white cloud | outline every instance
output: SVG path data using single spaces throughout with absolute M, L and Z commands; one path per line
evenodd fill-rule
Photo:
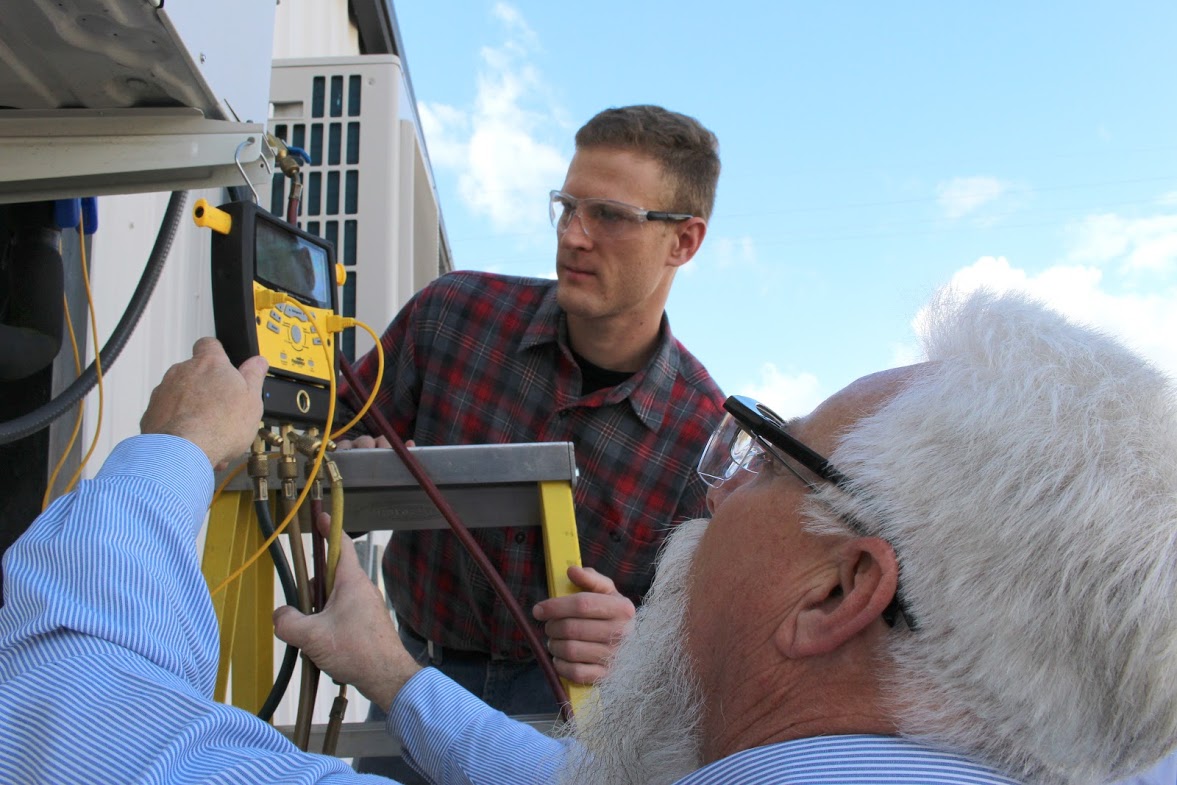
M 530 48 L 539 48 L 539 39 L 535 32 L 527 23 L 518 9 L 508 3 L 500 2 L 495 5 L 492 12 L 497 19 L 504 23 L 513 40 L 508 42 L 508 46 L 526 46 Z
M 1091 325 L 1119 338 L 1172 375 L 1177 376 L 1177 343 L 1172 338 L 1177 332 L 1177 286 L 1172 282 L 1142 290 L 1110 291 L 1117 281 L 1110 281 L 1104 271 L 1096 267 L 1079 265 L 1057 265 L 1034 274 L 1014 266 L 1005 258 L 983 257 L 973 264 L 958 271 L 952 278 L 951 285 L 964 292 L 983 287 L 996 291 L 1021 290 L 1076 321 Z M 918 334 L 923 316 L 922 312 L 913 323 Z
M 501 2 L 494 7 L 493 15 L 503 25 L 505 37 L 498 45 L 481 49 L 482 64 L 476 79 L 477 94 L 470 110 L 439 104 L 421 104 L 419 110 L 433 165 L 458 171 L 458 195 L 474 214 L 488 218 L 495 230 L 502 232 L 544 231 L 547 223 L 544 194 L 561 183 L 568 163 L 558 144 L 570 143 L 569 133 L 541 75 L 529 59 L 539 45 L 538 38 L 515 7 Z
M 1151 216 L 1126 217 L 1110 213 L 1091 215 L 1071 227 L 1070 245 L 1058 263 L 1035 272 L 1016 266 L 1004 257 L 985 256 L 953 274 L 951 285 L 965 292 L 984 287 L 996 291 L 1021 290 L 1076 321 L 1094 326 L 1115 336 L 1171 374 L 1177 376 L 1177 277 L 1177 214 L 1172 214 L 1172 194 L 1163 194 L 1156 203 L 1163 211 Z M 918 335 L 921 313 L 913 323 Z
M 708 252 L 708 256 L 714 258 L 719 269 L 743 268 L 754 267 L 757 261 L 757 252 L 754 240 L 749 234 L 739 237 L 718 237 L 708 242 L 704 247 Z
M 1168 272 L 1177 267 L 1177 215 L 1163 215 L 1144 218 L 1124 218 L 1114 214 L 1101 214 L 1087 217 L 1075 229 L 1076 243 L 1069 256 L 1070 261 L 1104 264 L 1118 262 L 1130 270 L 1140 272 Z
M 791 375 L 783 374 L 773 363 L 764 363 L 760 370 L 760 380 L 743 388 L 741 393 L 760 401 L 785 418 L 805 414 L 813 410 L 825 397 L 818 380 L 814 374 L 807 372 Z
M 986 204 L 996 200 L 1006 192 L 1008 186 L 994 177 L 977 176 L 954 178 L 937 186 L 937 196 L 939 204 L 949 219 L 959 219 L 977 210 Z
M 422 130 L 428 148 L 431 164 L 438 167 L 459 168 L 465 164 L 465 146 L 463 139 L 469 132 L 469 118 L 463 111 L 447 105 L 420 103 L 418 109 Z

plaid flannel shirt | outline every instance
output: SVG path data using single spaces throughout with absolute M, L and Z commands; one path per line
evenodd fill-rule
M 557 441 L 572 441 L 579 471 L 574 500 L 583 563 L 612 578 L 620 591 L 637 604 L 650 587 L 656 554 L 671 526 L 705 514 L 705 486 L 695 472 L 698 457 L 721 416 L 722 393 L 701 364 L 672 336 L 664 316 L 657 350 L 645 368 L 617 386 L 581 396 L 581 373 L 568 347 L 566 318 L 556 302 L 556 282 L 461 271 L 444 276 L 423 289 L 403 308 L 381 338 L 387 369 L 376 404 L 400 436 L 422 446 Z M 533 659 L 524 637 L 484 577 L 449 530 L 395 532 L 384 555 L 383 568 L 387 590 L 399 618 L 423 636 L 448 648 L 480 652 L 516 662 Z M 538 528 L 504 526 L 471 530 L 526 611 L 546 596 L 545 566 Z M 357 364 L 358 375 L 369 385 L 375 380 L 376 360 L 371 352 Z

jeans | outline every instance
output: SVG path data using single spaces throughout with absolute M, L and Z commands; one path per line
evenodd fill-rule
M 493 659 L 487 654 L 434 647 L 432 659 L 426 641 L 402 623 L 400 627 L 400 637 L 407 650 L 419 664 L 433 666 L 492 707 L 509 715 L 556 715 L 559 708 L 540 667 L 534 662 L 520 663 Z M 429 782 L 417 774 L 401 757 L 359 758 L 355 764 L 356 771 L 390 777 L 408 785 L 423 785 Z M 373 704 L 369 710 L 368 720 L 384 722 L 386 714 Z

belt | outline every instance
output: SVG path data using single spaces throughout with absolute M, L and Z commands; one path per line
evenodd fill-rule
M 446 661 L 453 663 L 461 662 L 482 663 L 505 663 L 510 661 L 505 658 L 484 652 L 458 649 L 447 647 L 423 637 L 401 621 L 400 626 L 400 633 L 403 638 L 417 645 L 424 652 L 430 664 L 439 665 Z

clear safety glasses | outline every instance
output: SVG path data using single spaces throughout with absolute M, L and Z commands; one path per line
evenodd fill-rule
M 568 230 L 574 218 L 579 219 L 581 229 L 588 238 L 595 240 L 606 240 L 626 235 L 642 224 L 652 221 L 673 222 L 687 220 L 694 217 L 690 214 L 649 210 L 619 201 L 601 198 L 576 198 L 554 189 L 550 194 L 549 209 L 550 221 L 560 237 Z
M 812 487 L 813 483 L 796 472 L 785 457 L 791 458 L 820 478 L 839 486 L 846 482 L 845 477 L 829 464 L 828 460 L 789 434 L 785 429 L 783 420 L 766 406 L 744 396 L 731 396 L 724 403 L 727 413 L 705 447 L 698 465 L 698 472 L 705 483 L 712 487 L 718 487 L 741 470 L 757 474 L 768 457 L 776 458 L 781 465 L 795 474 L 808 486 Z

